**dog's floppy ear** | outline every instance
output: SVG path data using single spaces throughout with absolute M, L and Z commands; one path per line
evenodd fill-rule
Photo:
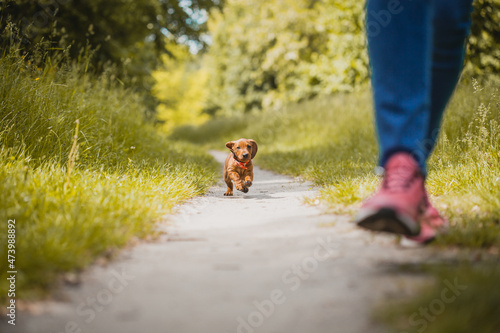
M 234 145 L 235 142 L 233 141 L 229 141 L 231 142 L 227 142 L 225 145 L 228 149 L 232 151 L 232 149 Z
M 248 140 L 252 147 L 252 153 L 251 158 L 253 159 L 256 155 L 258 150 L 258 146 L 255 140 L 250 139 Z

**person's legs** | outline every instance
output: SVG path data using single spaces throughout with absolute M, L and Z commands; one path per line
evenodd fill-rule
M 374 99 L 375 117 L 380 150 L 380 165 L 386 170 L 381 188 L 370 200 L 366 201 L 356 216 L 357 225 L 371 230 L 391 232 L 411 236 L 418 236 L 421 230 L 418 220 L 425 206 L 425 197 L 424 178 L 425 160 L 418 152 L 419 144 L 425 139 L 430 118 L 432 45 L 432 23 L 433 13 L 432 0 L 389 0 L 367 0 L 367 21 L 368 49 L 372 74 L 371 78 Z
M 436 229 L 445 224 L 444 220 L 430 204 L 424 186 L 424 178 L 426 161 L 434 145 L 443 110 L 456 84 L 462 63 L 464 40 L 469 26 L 470 0 L 367 0 L 367 29 L 377 130 L 380 148 L 380 165 L 386 169 L 381 189 L 369 200 L 365 202 L 356 219 L 359 225 L 369 229 L 404 234 L 424 243 L 434 238 Z
M 472 0 L 434 0 L 433 37 L 433 46 L 430 117 L 426 137 L 420 146 L 419 153 L 422 159 L 426 161 L 432 152 L 439 134 L 440 126 L 443 113 L 457 83 L 462 69 L 465 51 L 465 43 L 471 22 Z M 419 219 L 421 230 L 418 236 L 408 238 L 420 242 L 427 242 L 435 237 L 436 231 L 446 226 L 447 222 L 431 204 L 426 193 L 426 208 Z
M 432 0 L 420 0 L 416 1 L 406 0 L 397 1 L 377 0 L 367 0 L 367 22 L 368 48 L 372 75 L 371 79 L 374 98 L 375 116 L 380 149 L 380 164 L 382 168 L 393 154 L 399 152 L 405 152 L 413 154 L 421 168 L 425 169 L 425 160 L 418 152 L 421 144 L 426 137 L 428 125 L 430 121 L 432 45 Z M 397 7 L 390 7 L 389 3 L 400 3 Z
M 472 0 L 422 0 L 416 1 L 406 0 L 396 1 L 400 6 L 390 7 L 391 0 L 367 0 L 367 25 L 368 45 L 372 74 L 372 84 L 375 103 L 377 130 L 380 148 L 380 165 L 384 166 L 390 156 L 399 151 L 406 151 L 414 156 L 425 173 L 425 162 L 431 153 L 438 135 L 443 112 L 459 78 L 463 63 L 465 44 L 465 39 L 469 31 Z
M 442 116 L 445 108 L 451 96 L 458 81 L 462 69 L 465 52 L 465 43 L 471 22 L 472 0 L 434 0 L 433 37 L 433 50 L 431 82 L 431 102 L 429 124 L 426 136 L 422 144 L 420 145 L 422 158 L 427 160 L 432 151 L 439 133 Z

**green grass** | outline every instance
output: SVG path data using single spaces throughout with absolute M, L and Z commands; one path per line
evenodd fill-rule
M 185 199 L 204 192 L 215 180 L 217 165 L 202 149 L 190 144 L 169 140 L 144 121 L 145 110 L 141 97 L 133 92 L 114 84 L 110 72 L 98 77 L 85 72 L 84 66 L 63 65 L 51 66 L 49 60 L 43 68 L 35 67 L 17 54 L 9 53 L 0 58 L 0 75 L 3 79 L 0 88 L 0 219 L 3 229 L 0 233 L 0 303 L 7 294 L 7 220 L 16 220 L 16 240 L 17 298 L 34 298 L 42 296 L 56 283 L 61 273 L 80 270 L 97 258 L 123 246 L 133 237 L 144 237 L 154 234 L 155 223 L 175 205 Z M 77 118 L 79 123 L 78 137 L 74 138 Z
M 353 214 L 362 201 L 376 189 L 380 180 L 374 171 L 377 159 L 376 136 L 374 132 L 371 94 L 367 88 L 351 94 L 342 94 L 317 99 L 289 106 L 280 110 L 229 118 L 217 118 L 197 128 L 191 127 L 180 128 L 170 136 L 174 139 L 202 143 L 222 149 L 225 141 L 241 137 L 253 138 L 260 144 L 257 163 L 261 166 L 283 173 L 302 176 L 313 181 L 320 186 L 321 199 L 333 212 Z M 500 113 L 500 97 L 495 85 L 480 86 L 475 84 L 461 84 L 450 104 L 446 114 L 441 135 L 436 150 L 429 162 L 428 188 L 436 205 L 451 220 L 451 232 L 436 244 L 472 247 L 498 247 L 500 243 L 500 131 L 498 120 Z

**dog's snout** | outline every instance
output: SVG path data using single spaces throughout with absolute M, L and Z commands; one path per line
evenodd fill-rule
M 243 158 L 248 158 L 249 154 L 247 153 L 245 153 L 241 156 L 243 156 Z

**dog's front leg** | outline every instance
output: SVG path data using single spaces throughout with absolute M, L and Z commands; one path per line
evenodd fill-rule
M 231 172 L 230 174 L 230 178 L 232 179 L 237 190 L 247 193 L 248 192 L 248 188 L 247 188 L 243 185 L 243 181 L 241 179 L 239 174 L 235 172 Z
M 252 186 L 253 176 L 254 175 L 250 174 L 248 176 L 247 174 L 244 180 L 244 186 L 246 187 L 250 187 Z

